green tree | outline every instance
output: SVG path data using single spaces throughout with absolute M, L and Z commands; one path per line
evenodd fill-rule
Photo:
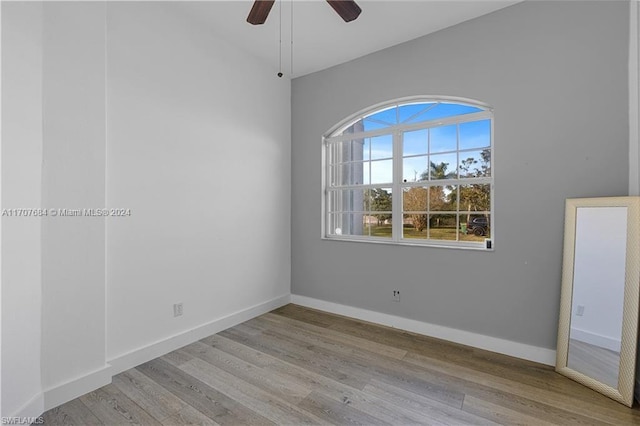
M 367 190 L 365 196 L 365 210 L 373 212 L 386 212 L 373 214 L 373 215 L 377 220 L 379 226 L 385 221 L 391 219 L 391 214 L 389 213 L 392 209 L 392 194 L 387 191 L 387 190 L 375 188 L 376 189 Z
M 429 188 L 429 212 L 451 210 L 456 210 L 452 207 L 456 202 L 455 186 L 433 186 Z M 420 176 L 421 180 L 429 180 L 429 174 L 432 180 L 444 180 L 456 177 L 456 171 L 448 171 L 449 163 L 443 162 L 438 163 L 430 162 L 429 170 L 424 171 Z M 441 215 L 432 213 L 430 218 L 430 225 L 434 227 L 440 224 L 440 220 L 444 217 Z M 419 219 L 420 223 L 425 223 L 428 219 L 427 215 L 423 215 L 424 217 Z M 445 192 L 445 188 L 449 189 L 448 193 Z
M 473 184 L 471 185 L 464 185 L 460 187 L 460 202 L 461 210 L 466 208 L 467 212 L 467 224 L 471 219 L 472 211 L 490 211 L 490 184 Z M 485 149 L 480 154 L 480 160 L 470 157 L 461 161 L 460 172 L 460 177 L 489 177 L 491 174 L 491 153 L 490 149 Z
M 429 173 L 431 176 L 431 180 L 436 180 L 447 179 L 455 177 L 455 172 L 447 172 L 448 167 L 449 163 L 442 162 L 438 164 L 430 162 L 429 170 L 425 170 L 420 176 L 420 180 L 429 180 Z
M 428 189 L 423 187 L 412 187 L 404 190 L 403 199 L 403 210 L 411 212 L 423 211 L 427 210 Z M 419 232 L 427 228 L 428 222 L 428 215 L 419 213 L 409 213 L 409 217 L 414 228 Z

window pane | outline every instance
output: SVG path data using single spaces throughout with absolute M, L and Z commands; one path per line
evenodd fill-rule
M 458 239 L 457 219 L 457 215 L 447 214 L 433 214 L 429 216 L 429 238 L 436 240 L 450 240 L 454 241 Z
M 364 195 L 365 199 L 364 204 L 364 210 L 369 211 L 382 212 L 391 213 L 392 208 L 391 205 L 392 201 L 391 192 L 391 188 L 374 188 L 364 190 Z
M 364 217 L 364 232 L 371 236 L 391 238 L 392 234 L 392 193 L 391 188 L 376 188 L 365 191 L 365 205 L 369 211 Z
M 393 150 L 392 135 L 383 135 L 371 138 L 370 137 L 371 151 L 371 159 L 385 159 L 393 157 Z
M 367 190 L 333 190 L 328 192 L 328 208 L 330 212 L 364 212 L 369 208 L 365 205 L 366 193 Z
M 449 151 L 455 151 L 457 148 L 457 125 L 452 125 L 436 127 L 429 129 L 430 137 L 430 152 L 433 153 Z
M 363 184 L 364 180 L 364 163 L 360 162 L 355 163 L 349 163 L 338 165 L 333 168 L 335 171 L 333 177 L 335 183 L 333 184 L 338 186 L 343 185 L 358 185 Z
M 350 185 L 369 184 L 370 168 L 369 162 L 362 163 L 343 164 L 335 166 L 331 166 L 328 170 L 328 178 L 329 186 L 333 187 L 345 185 Z
M 474 151 L 460 152 L 460 159 L 459 170 L 461 178 L 470 177 L 489 177 L 491 174 L 491 153 L 490 149 L 483 149 L 485 150 Z
M 356 139 L 342 142 L 336 144 L 336 162 L 363 161 L 363 153 L 364 139 Z
M 403 181 L 408 182 L 421 181 L 428 180 L 429 177 L 428 158 L 427 156 L 422 156 L 418 157 L 403 158 Z
M 414 214 L 403 214 L 403 238 L 424 239 L 428 238 L 428 214 L 412 213 Z
M 392 183 L 393 177 L 393 164 L 392 160 L 384 160 L 380 161 L 371 161 L 371 184 Z
M 365 131 L 378 129 L 388 127 L 397 124 L 396 108 L 395 106 L 385 110 L 377 112 L 368 116 L 363 119 L 364 127 Z
M 489 119 L 479 121 L 463 123 L 459 124 L 460 140 L 460 149 L 485 148 L 491 145 L 490 135 L 491 133 L 491 123 Z
M 370 162 L 366 162 L 362 164 L 363 170 L 363 176 L 362 183 L 366 185 L 370 184 Z
M 392 234 L 391 215 L 356 213 L 342 213 L 338 214 L 329 214 L 327 226 L 328 228 L 327 233 L 331 235 L 340 235 L 347 236 L 351 235 L 358 236 L 371 236 L 376 237 L 391 238 Z
M 452 153 L 448 154 L 430 155 L 430 172 L 431 180 L 452 179 L 456 179 L 457 177 L 456 167 L 457 163 L 457 153 Z
M 428 188 L 422 187 L 413 187 L 409 188 L 404 188 L 403 193 L 403 212 L 426 212 L 428 209 L 428 195 L 429 193 Z
M 490 184 L 474 184 L 470 185 L 460 185 L 460 212 L 467 211 L 470 215 L 474 212 L 486 212 L 490 211 L 491 202 L 490 197 Z
M 364 222 L 363 231 L 365 235 L 369 235 L 375 237 L 392 238 L 392 218 L 391 213 L 385 214 L 380 214 L 376 213 L 374 214 L 366 215 L 364 218 Z
M 337 190 L 328 190 L 327 207 L 329 212 L 333 213 L 344 212 L 371 212 L 390 213 L 392 210 L 392 192 L 391 188 L 375 188 L 371 189 Z
M 371 145 L 370 138 L 365 138 L 363 142 L 363 153 L 362 157 L 364 161 L 370 160 L 370 153 Z
M 334 235 L 368 235 L 364 232 L 369 232 L 363 227 L 364 214 L 362 213 L 355 214 L 347 213 L 343 213 L 339 214 L 329 214 L 329 228 L 328 232 Z
M 462 230 L 461 240 L 481 242 L 486 238 L 491 238 L 490 225 L 490 215 L 483 215 L 461 214 L 460 216 L 461 232 Z
M 327 193 L 326 204 L 326 208 L 327 212 L 333 212 L 339 210 L 338 197 L 338 191 L 328 191 Z
M 456 194 L 453 186 L 433 186 L 429 188 L 429 211 L 457 211 L 457 203 Z
M 400 106 L 398 109 L 399 123 L 414 123 L 423 120 L 424 114 L 430 109 L 437 105 L 436 103 L 420 103 L 416 104 L 409 104 Z
M 480 108 L 464 105 L 448 103 L 441 103 L 420 116 L 418 120 L 412 120 L 412 122 L 433 120 L 441 118 L 452 117 L 458 115 L 462 115 L 482 111 Z
M 412 131 L 403 133 L 403 156 L 417 155 L 422 154 L 426 154 L 428 147 L 428 129 L 422 129 L 420 130 Z

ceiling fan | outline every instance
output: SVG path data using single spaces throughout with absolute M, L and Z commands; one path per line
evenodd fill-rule
M 350 22 L 356 19 L 361 14 L 361 9 L 354 0 L 326 0 L 327 2 L 345 22 Z M 247 22 L 254 25 L 262 25 L 266 20 L 273 5 L 276 0 L 255 0 L 247 19 Z

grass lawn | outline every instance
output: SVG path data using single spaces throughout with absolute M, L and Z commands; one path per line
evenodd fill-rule
M 430 228 L 429 233 L 430 239 L 456 241 L 456 228 L 438 227 L 440 228 Z M 364 230 L 365 235 L 369 233 L 369 227 L 371 230 L 371 236 L 384 237 L 391 238 L 392 229 L 392 225 L 371 225 L 370 227 L 366 226 Z M 427 239 L 427 229 L 419 232 L 411 225 L 404 225 L 404 238 Z M 467 234 L 459 233 L 459 241 L 470 241 L 483 242 L 485 238 L 490 238 L 490 236 L 476 236 L 472 234 Z

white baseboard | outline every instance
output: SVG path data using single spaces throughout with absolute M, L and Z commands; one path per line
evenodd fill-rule
M 536 362 L 548 365 L 555 365 L 557 351 L 512 341 L 428 323 L 392 315 L 321 300 L 309 297 L 291 294 L 291 302 L 296 304 L 358 319 L 453 342 Z
M 87 393 L 111 383 L 111 366 L 107 364 L 103 367 L 80 377 L 48 389 L 44 393 L 44 411 L 58 406 Z
M 8 417 L 13 418 L 18 418 L 22 419 L 26 418 L 31 419 L 35 419 L 39 417 L 45 411 L 44 398 L 44 394 L 41 392 L 39 392 L 33 397 L 25 404 L 15 413 Z
M 112 376 L 144 363 L 206 337 L 212 335 L 248 320 L 290 303 L 290 295 L 286 294 L 270 300 L 228 315 L 192 329 L 156 342 L 108 360 L 112 367 Z
M 603 348 L 619 353 L 621 349 L 621 340 L 617 340 L 609 337 L 593 333 L 585 330 L 571 327 L 570 332 L 571 339 L 577 340 L 586 343 Z

